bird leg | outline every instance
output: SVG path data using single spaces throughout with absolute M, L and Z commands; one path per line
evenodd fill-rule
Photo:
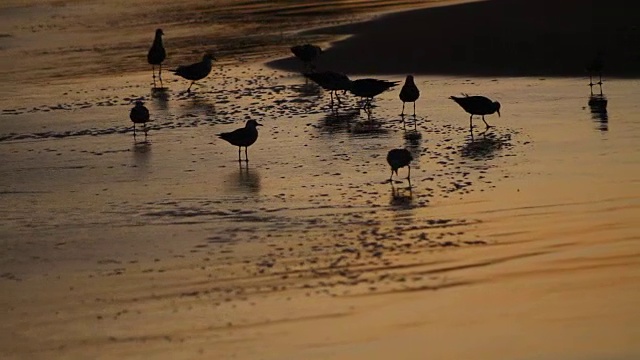
M 243 161 L 241 159 L 241 146 L 239 146 L 238 149 L 238 160 L 239 162 Z
M 155 69 L 155 65 L 152 65 L 152 74 L 154 86 L 155 89 L 156 87 L 156 82 Z
M 473 127 L 472 123 L 472 119 L 473 115 L 471 115 L 470 118 L 470 129 L 474 128 Z
M 410 169 L 411 171 L 410 165 L 406 165 L 408 166 L 408 173 L 407 180 L 411 181 L 410 180 Z
M 163 83 L 161 75 L 162 68 L 162 64 L 160 64 L 159 67 L 159 71 L 158 76 L 160 81 L 161 87 L 162 89 L 163 87 Z M 155 85 L 154 86 L 155 88 Z
M 414 130 L 417 131 L 417 119 L 415 114 L 415 112 L 413 116 L 414 124 Z
M 393 177 L 393 173 L 394 173 L 393 169 L 391 169 L 391 175 L 389 179 L 389 182 L 393 184 L 392 177 Z
M 416 113 L 415 106 L 415 102 L 413 102 L 413 115 L 415 119 Z
M 245 146 L 245 162 L 249 163 L 247 162 L 249 161 L 248 159 L 248 147 Z
M 136 137 L 136 126 L 135 122 L 133 126 L 134 138 Z
M 187 90 L 188 91 L 186 92 L 190 94 L 190 90 L 191 86 L 196 82 L 194 81 L 192 81 Z
M 484 118 L 484 115 L 482 115 L 482 119 L 486 126 L 486 128 L 488 128 L 493 127 L 487 123 Z
M 147 136 L 147 130 L 146 123 L 143 123 L 143 131 L 145 136 L 145 140 Z
M 403 100 L 403 105 L 401 113 L 401 117 L 402 116 L 404 115 L 405 103 Z

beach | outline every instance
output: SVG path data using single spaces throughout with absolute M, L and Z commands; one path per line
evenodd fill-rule
M 560 56 L 557 68 L 540 69 L 536 60 L 504 73 L 504 66 L 480 63 L 476 72 L 465 63 L 447 68 L 436 56 L 433 62 L 412 63 L 420 55 L 390 57 L 395 51 L 362 56 L 383 29 L 388 39 L 407 50 L 417 41 L 404 35 L 400 24 L 453 23 L 458 11 L 487 5 L 501 19 L 516 11 L 509 4 L 521 3 L 498 0 L 423 9 L 441 3 L 408 2 L 398 5 L 383 1 L 296 5 L 283 2 L 237 7 L 220 2 L 215 22 L 205 15 L 193 24 L 180 18 L 155 20 L 122 11 L 126 4 L 110 3 L 114 16 L 128 13 L 107 33 L 73 30 L 101 4 L 52 4 L 47 18 L 34 8 L 0 7 L 0 18 L 12 16 L 0 33 L 0 61 L 4 64 L 0 97 L 0 302 L 5 310 L 0 332 L 0 357 L 4 359 L 634 359 L 640 357 L 640 250 L 637 217 L 640 208 L 640 173 L 637 169 L 640 105 L 636 102 L 640 82 L 633 67 L 616 68 L 634 49 L 621 54 L 614 42 L 605 54 L 604 84 L 590 89 L 584 67 L 593 55 Z M 298 73 L 304 68 L 292 58 L 288 46 L 318 39 L 324 49 L 317 66 L 346 72 L 354 78 L 373 77 L 399 82 L 413 72 L 421 92 L 414 117 L 401 117 L 400 85 L 377 97 L 370 115 L 356 108 L 357 98 L 341 94 L 342 104 L 331 108 L 328 94 Z M 145 55 L 156 27 L 164 28 L 169 68 L 200 59 L 203 50 L 215 50 L 219 58 L 210 75 L 184 94 L 189 82 L 170 73 L 163 74 L 166 91 L 154 91 Z M 275 37 L 271 28 L 250 28 L 255 42 L 243 48 L 230 13 L 269 24 L 270 14 L 293 12 L 297 22 Z M 501 113 L 484 117 L 494 127 L 487 129 L 477 116 L 469 130 L 469 115 L 448 97 L 481 94 L 502 103 Z M 248 148 L 249 163 L 237 162 L 238 150 L 215 135 L 237 129 L 253 118 L 263 124 L 257 142 Z M 410 184 L 402 167 L 397 178 L 388 183 L 390 169 L 385 158 L 391 148 L 408 148 L 413 159 Z M 128 110 L 142 99 L 152 115 L 147 138 L 140 134 L 134 139 Z M 175 5 L 183 16 L 210 14 L 195 0 Z M 48 19 L 38 41 L 27 35 L 32 16 Z M 602 11 L 610 23 L 625 24 L 629 12 Z M 473 25 L 481 37 L 500 27 Z M 446 37 L 429 52 L 447 54 Z M 577 25 L 572 33 L 579 39 L 592 23 Z M 162 3 L 156 12 L 170 17 L 171 3 Z M 76 43 L 60 45 L 64 51 L 51 52 L 74 32 Z M 302 22 L 315 29 L 297 33 Z M 340 27 L 318 29 L 330 20 Z M 592 101 L 607 99 L 606 110 Z M 474 8 L 474 14 L 487 14 L 486 8 Z M 451 42 L 469 29 L 450 35 Z M 89 46 L 100 36 L 104 45 Z

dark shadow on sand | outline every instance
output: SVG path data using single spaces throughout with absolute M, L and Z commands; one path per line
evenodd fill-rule
M 593 57 L 594 49 L 601 48 L 608 64 L 616 64 L 607 68 L 607 76 L 626 77 L 640 77 L 640 29 L 640 11 L 631 11 L 627 0 L 535 0 L 492 0 L 403 12 L 387 15 L 373 21 L 310 31 L 308 35 L 325 34 L 338 36 L 358 34 L 338 42 L 323 52 L 317 63 L 318 69 L 330 69 L 351 75 L 362 74 L 439 74 L 491 76 L 586 76 L 585 63 Z M 269 62 L 270 67 L 294 72 L 299 70 L 297 59 L 290 57 Z

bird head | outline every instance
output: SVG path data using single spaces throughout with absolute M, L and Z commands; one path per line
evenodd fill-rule
M 255 120 L 248 120 L 245 126 L 245 127 L 250 128 L 256 128 L 258 126 L 263 126 L 263 125 L 259 123 Z
M 406 83 L 412 83 L 414 82 L 414 78 L 413 75 L 407 75 L 406 78 Z
M 213 54 L 208 52 L 209 53 L 205 53 L 203 57 L 203 61 L 215 61 L 217 60 Z
M 140 106 L 144 105 L 144 102 L 140 100 L 137 100 L 135 103 L 136 106 Z
M 156 36 L 160 36 L 164 35 L 163 30 L 159 28 L 155 31 Z
M 495 101 L 496 102 L 493 102 L 495 109 L 495 110 L 500 118 L 500 108 L 501 106 L 499 102 Z

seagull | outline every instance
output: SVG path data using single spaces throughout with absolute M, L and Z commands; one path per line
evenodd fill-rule
M 351 82 L 350 92 L 356 96 L 366 99 L 364 107 L 370 107 L 372 101 L 374 97 L 391 88 L 395 86 L 400 82 L 396 81 L 392 81 L 382 80 L 370 78 L 365 78 L 352 81 Z
M 323 72 L 318 72 L 302 73 L 305 77 L 310 79 L 324 89 L 330 91 L 331 97 L 331 102 L 333 105 L 333 98 L 334 92 L 339 104 L 341 99 L 338 96 L 337 91 L 341 90 L 345 92 L 349 90 L 351 86 L 351 81 L 348 76 L 344 74 L 331 71 L 325 71 Z
M 242 161 L 241 158 L 241 148 L 245 146 L 245 161 L 248 162 L 248 157 L 247 150 L 249 146 L 253 144 L 257 140 L 258 136 L 257 126 L 261 126 L 263 125 L 254 120 L 248 120 L 246 123 L 244 128 L 240 128 L 228 133 L 223 133 L 217 134 L 218 137 L 225 140 L 231 144 L 239 147 L 238 152 L 238 161 Z
M 200 62 L 188 65 L 179 66 L 176 70 L 172 70 L 175 74 L 184 78 L 192 81 L 190 85 L 187 90 L 188 93 L 190 93 L 190 89 L 193 84 L 197 81 L 202 79 L 209 75 L 211 71 L 212 65 L 212 61 L 216 60 L 212 54 L 206 53 Z
M 311 44 L 305 44 L 303 45 L 297 45 L 290 48 L 291 52 L 299 59 L 304 63 L 306 70 L 312 70 L 314 67 L 313 62 L 319 57 L 322 52 L 322 50 L 319 46 Z
M 391 183 L 394 172 L 398 177 L 398 169 L 407 166 L 408 168 L 408 174 L 407 178 L 410 182 L 410 163 L 413 159 L 412 154 L 406 149 L 402 148 L 400 149 L 393 149 L 388 152 L 387 159 L 388 164 L 391 166 L 391 175 L 389 179 Z
M 131 109 L 130 114 L 130 118 L 134 125 L 134 139 L 136 135 L 136 124 L 143 124 L 145 136 L 146 138 L 147 132 L 146 123 L 149 121 L 150 117 L 148 109 L 144 105 L 143 101 L 136 101 L 135 106 Z
M 450 99 L 454 100 L 457 104 L 461 106 L 467 113 L 471 114 L 470 119 L 470 126 L 472 129 L 472 119 L 473 115 L 481 115 L 482 119 L 485 124 L 487 128 L 492 127 L 485 121 L 484 116 L 487 115 L 492 114 L 497 112 L 498 116 L 500 116 L 500 103 L 496 101 L 493 101 L 483 96 L 470 96 L 466 95 L 463 97 L 459 97 L 451 96 Z
M 155 33 L 155 37 L 152 45 L 148 52 L 147 57 L 148 63 L 152 65 L 152 69 L 154 85 L 154 89 L 156 86 L 155 65 L 159 65 L 158 77 L 160 81 L 162 87 L 163 86 L 161 77 L 162 63 L 166 57 L 166 52 L 163 45 L 162 38 L 164 34 L 162 29 L 157 28 Z
M 415 117 L 415 101 L 419 98 L 420 94 L 418 87 L 415 85 L 413 75 L 407 75 L 405 82 L 400 92 L 399 97 L 403 103 L 403 106 L 401 115 L 404 115 L 405 102 L 413 102 L 414 112 Z

